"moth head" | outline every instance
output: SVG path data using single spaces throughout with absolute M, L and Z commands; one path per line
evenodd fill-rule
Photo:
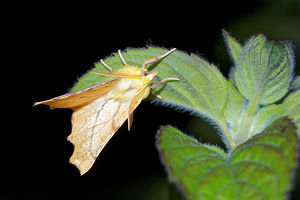
M 145 70 L 142 70 L 142 77 L 147 77 L 151 82 L 156 75 L 157 77 L 158 71 L 150 72 L 149 72 Z

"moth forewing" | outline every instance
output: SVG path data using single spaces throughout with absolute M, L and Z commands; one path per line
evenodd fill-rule
M 74 112 L 72 122 L 73 123 L 72 134 L 68 138 L 69 141 L 74 144 L 74 152 L 69 161 L 74 164 L 80 171 L 82 175 L 88 171 L 92 166 L 95 160 L 101 151 L 110 139 L 123 123 L 124 123 L 128 116 L 128 112 L 129 102 L 125 102 L 119 101 L 112 99 L 108 99 L 106 95 L 101 97 L 90 104 L 86 106 L 81 109 Z
M 75 110 L 86 105 L 90 103 L 96 99 L 99 98 L 109 92 L 117 83 L 120 79 L 119 77 L 112 79 L 100 84 L 75 92 L 63 95 L 47 100 L 39 102 L 34 103 L 34 106 L 42 104 L 49 105 L 50 109 L 61 108 L 70 108 L 74 110 Z

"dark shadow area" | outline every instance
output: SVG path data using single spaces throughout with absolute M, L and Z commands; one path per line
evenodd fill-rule
M 210 62 L 215 63 L 226 78 L 232 64 L 226 50 L 220 30 L 224 28 L 242 43 L 251 35 L 262 32 L 273 40 L 291 40 L 300 49 L 299 1 L 288 1 L 282 6 L 283 1 L 262 1 L 254 0 L 241 3 L 237 1 L 229 1 L 173 2 L 162 7 L 160 3 L 148 2 L 141 8 L 125 5 L 129 2 L 116 2 L 98 5 L 86 5 L 76 4 L 60 5 L 44 3 L 33 5 L 18 17 L 12 41 L 17 41 L 13 51 L 16 60 L 11 60 L 11 65 L 19 67 L 16 74 L 10 69 L 14 81 L 19 85 L 15 92 L 24 90 L 25 96 L 18 95 L 18 99 L 25 99 L 25 103 L 18 104 L 15 108 L 23 107 L 26 111 L 13 111 L 15 117 L 7 117 L 15 122 L 12 126 L 14 131 L 5 134 L 2 145 L 10 145 L 2 152 L 4 157 L 2 174 L 4 186 L 0 190 L 0 199 L 92 199 L 135 199 L 142 200 L 155 199 L 159 200 L 180 199 L 180 195 L 168 181 L 166 173 L 160 162 L 155 145 L 155 135 L 160 126 L 170 124 L 187 134 L 192 135 L 201 141 L 224 147 L 221 140 L 213 126 L 198 117 L 169 108 L 152 104 L 144 100 L 134 113 L 132 130 L 128 132 L 126 122 L 118 131 L 100 154 L 91 170 L 85 176 L 80 176 L 79 171 L 68 162 L 74 148 L 66 139 L 71 131 L 71 110 L 49 110 L 46 105 L 32 108 L 34 102 L 48 99 L 66 93 L 81 75 L 93 67 L 93 63 L 97 62 L 119 49 L 123 50 L 127 47 L 145 47 L 149 43 L 167 48 L 175 47 L 189 53 L 197 53 Z M 300 177 L 298 172 L 296 184 L 290 196 L 296 200 L 300 190 Z M 299 65 L 300 51 L 296 49 L 297 65 Z M 299 67 L 296 67 L 296 74 L 299 74 Z M 21 55 L 26 58 L 19 61 Z M 149 66 L 155 69 L 156 64 Z

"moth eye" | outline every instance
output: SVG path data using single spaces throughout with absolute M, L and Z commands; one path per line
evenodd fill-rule
M 143 76 L 147 76 L 149 73 L 150 72 L 146 71 L 143 70 L 141 75 Z

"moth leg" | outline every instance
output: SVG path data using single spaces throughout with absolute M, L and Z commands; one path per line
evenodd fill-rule
M 156 93 L 152 90 L 151 89 L 151 93 L 157 97 L 157 98 L 162 99 L 162 97 Z
M 168 78 L 161 80 L 152 84 L 151 87 L 151 89 L 155 89 L 156 88 L 163 83 L 165 83 L 167 81 L 173 80 L 180 81 L 180 79 L 176 78 Z
M 160 56 L 149 59 L 144 63 L 143 68 L 143 69 L 147 69 L 147 65 L 151 64 L 160 60 L 164 58 L 177 49 L 175 48 L 172 49 L 166 53 Z
M 118 50 L 118 55 L 119 53 L 120 58 L 122 61 L 124 65 L 128 65 L 127 64 L 121 53 L 121 50 Z
M 115 70 L 110 67 L 101 59 L 100 62 L 110 71 L 117 71 Z

